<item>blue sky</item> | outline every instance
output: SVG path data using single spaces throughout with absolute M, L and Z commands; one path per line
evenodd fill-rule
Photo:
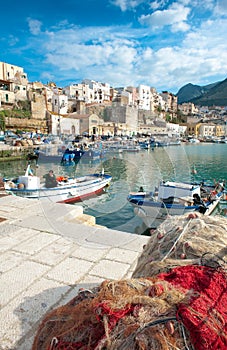
M 72 83 L 77 83 L 86 78 L 109 84 L 114 87 L 145 84 L 156 88 L 158 92 L 165 90 L 175 93 L 184 85 L 188 83 L 203 85 L 223 80 L 227 77 L 227 0 L 178 0 L 174 1 L 160 0 L 153 1 L 141 0 L 41 0 L 33 1 L 22 0 L 7 4 L 6 0 L 1 4 L 0 21 L 1 25 L 0 46 L 0 61 L 23 67 L 28 76 L 29 81 L 40 81 L 44 83 L 54 81 L 60 88 Z

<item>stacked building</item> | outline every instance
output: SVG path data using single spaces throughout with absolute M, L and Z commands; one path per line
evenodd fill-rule
M 92 80 L 85 79 L 80 83 L 76 84 L 72 84 L 63 88 L 57 87 L 55 83 L 42 84 L 41 82 L 29 82 L 27 76 L 23 68 L 0 61 L 0 111 L 16 109 L 20 110 L 24 106 L 22 101 L 27 101 L 30 109 L 30 114 L 29 118 L 24 117 L 17 115 L 6 118 L 5 125 L 7 129 L 17 130 L 17 129 L 42 132 L 58 135 L 75 135 L 85 133 L 91 135 L 125 135 L 130 136 L 138 134 L 150 135 L 156 133 L 168 134 L 171 130 L 176 129 L 168 126 L 171 122 L 175 120 L 175 125 L 179 112 L 186 116 L 194 116 L 198 111 L 193 104 L 184 104 L 178 107 L 177 98 L 174 94 L 167 91 L 158 93 L 154 87 L 144 85 L 113 88 L 107 83 L 103 83 Z M 215 133 L 217 129 L 209 128 Z M 198 129 L 194 127 L 193 132 Z M 200 130 L 207 130 L 205 127 Z M 188 131 L 193 129 L 189 127 Z

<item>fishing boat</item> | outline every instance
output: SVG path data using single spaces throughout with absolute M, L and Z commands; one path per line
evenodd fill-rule
M 89 148 L 88 150 L 79 149 L 75 148 L 76 149 L 71 149 L 67 148 L 64 152 L 58 152 L 58 154 L 54 154 L 46 152 L 41 151 L 30 153 L 26 156 L 29 161 L 31 160 L 35 160 L 37 164 L 44 163 L 58 163 L 62 165 L 73 165 L 81 159 L 93 160 L 102 158 L 104 154 L 104 151 L 97 149 L 93 149 Z
M 61 159 L 61 164 L 63 164 L 63 165 L 73 161 L 77 161 L 81 159 L 89 159 L 87 160 L 101 159 L 104 153 L 101 149 L 97 149 L 93 148 L 85 149 L 76 148 L 74 149 L 66 149 Z
M 139 144 L 140 148 L 144 150 L 145 149 L 146 150 L 150 149 L 150 143 L 147 141 L 139 141 Z
M 47 151 L 37 150 L 32 153 L 29 153 L 27 157 L 28 160 L 35 160 L 37 164 L 38 163 L 60 163 L 62 158 L 63 153 L 53 154 Z
M 146 226 L 150 228 L 155 228 L 161 224 L 169 216 L 178 215 L 182 215 L 194 212 L 199 212 L 205 215 L 210 215 L 217 206 L 223 195 L 224 188 L 223 184 L 218 184 L 218 186 L 205 186 L 204 183 L 200 184 L 192 184 L 180 182 L 174 182 L 169 181 L 165 182 L 161 182 L 154 192 L 144 192 L 142 188 L 139 192 L 131 192 L 127 198 L 130 204 L 134 207 L 134 211 L 137 216 L 141 217 Z
M 28 166 L 24 175 L 18 177 L 16 182 L 10 181 L 5 181 L 4 186 L 7 193 L 18 196 L 26 198 L 35 199 L 47 199 L 53 202 L 62 203 L 67 203 L 71 204 L 92 196 L 103 192 L 106 187 L 108 187 L 112 179 L 110 175 L 104 173 L 104 170 L 100 173 L 91 174 L 75 178 L 61 177 L 57 177 L 57 186 L 50 188 L 45 187 L 45 183 L 41 183 L 40 177 L 30 175 Z
M 227 194 L 226 190 L 225 190 L 222 197 L 220 201 L 219 207 L 219 211 L 223 216 L 227 216 Z

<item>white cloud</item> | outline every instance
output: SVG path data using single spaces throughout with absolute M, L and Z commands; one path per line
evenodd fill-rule
M 20 40 L 16 37 L 12 35 L 9 35 L 9 37 L 8 42 L 9 46 L 15 46 L 19 41 Z
M 169 26 L 173 26 L 174 31 L 178 30 L 183 31 L 188 30 L 189 26 L 188 25 L 187 26 L 185 21 L 186 21 L 190 12 L 190 8 L 177 3 L 173 3 L 168 9 L 164 10 L 158 10 L 149 15 L 142 15 L 139 20 L 141 24 L 143 24 L 156 28 L 160 28 L 168 25 Z
M 51 31 L 42 32 L 31 40 L 26 50 L 31 50 L 35 48 L 41 58 L 38 69 L 43 70 L 42 77 L 49 77 L 61 86 L 66 86 L 65 81 L 78 82 L 85 78 L 109 83 L 113 86 L 122 86 L 143 84 L 155 87 L 158 91 L 167 89 L 175 93 L 180 87 L 189 82 L 202 85 L 206 79 L 208 84 L 221 79 L 215 77 L 224 77 L 227 70 L 227 62 L 226 58 L 227 44 L 225 38 L 227 30 L 227 20 L 223 19 L 204 21 L 199 28 L 193 27 L 194 29 L 181 36 L 174 42 L 175 34 L 169 37 L 170 31 L 166 30 L 164 38 L 159 36 L 159 32 L 150 34 L 150 29 L 137 29 L 127 26 L 101 27 L 83 27 L 69 25 L 56 27 Z M 172 31 L 178 26 L 187 26 L 186 22 L 181 20 L 188 15 L 184 14 L 179 21 L 172 22 Z
M 127 71 L 131 72 L 137 55 L 136 42 L 134 39 L 130 40 L 127 38 L 127 34 L 123 34 L 122 28 L 95 28 L 90 27 L 85 29 L 79 28 L 69 30 L 60 31 L 56 33 L 48 33 L 48 38 L 45 45 L 45 64 L 55 66 L 62 76 L 69 73 L 71 80 L 82 79 L 87 77 L 93 79 L 100 80 L 102 76 L 107 76 L 111 79 L 105 82 L 115 83 L 118 82 L 122 84 L 122 80 Z M 129 37 L 131 35 L 129 30 Z
M 207 0 L 202 2 L 201 0 L 178 0 L 177 2 L 185 6 L 190 6 L 190 7 L 203 12 L 205 10 L 210 9 L 208 10 L 213 10 L 214 7 L 217 0 Z M 202 13 L 201 14 L 202 16 Z
M 217 3 L 217 4 L 214 10 L 215 14 L 222 15 L 227 15 L 227 0 L 218 0 Z
M 172 24 L 171 29 L 171 30 L 173 33 L 180 32 L 185 32 L 189 30 L 190 29 L 190 25 L 183 21 L 180 22 L 179 22 Z
M 143 0 L 112 0 L 111 3 L 116 6 L 119 7 L 120 7 L 121 11 L 123 12 L 127 10 L 131 10 L 134 9 L 142 3 L 147 2 Z
M 39 21 L 39 20 L 28 18 L 27 21 L 28 21 L 29 29 L 31 33 L 31 34 L 36 35 L 40 34 L 41 30 L 42 22 Z
M 156 1 L 152 1 L 150 4 L 150 7 L 152 10 L 156 10 L 164 7 L 167 2 L 167 0 L 154 0 Z

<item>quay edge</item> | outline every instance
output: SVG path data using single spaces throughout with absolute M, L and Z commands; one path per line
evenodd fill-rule
M 149 238 L 148 237 L 112 230 L 96 225 L 94 219 L 83 214 L 83 208 L 79 206 L 73 206 L 66 204 L 44 203 L 37 200 L 31 200 L 3 194 L 0 198 L 0 279 L 0 328 L 1 350 L 26 350 L 30 349 L 38 326 L 46 313 L 52 309 L 66 303 L 77 295 L 80 288 L 90 289 L 99 284 L 104 280 L 115 280 L 131 277 L 138 258 Z

